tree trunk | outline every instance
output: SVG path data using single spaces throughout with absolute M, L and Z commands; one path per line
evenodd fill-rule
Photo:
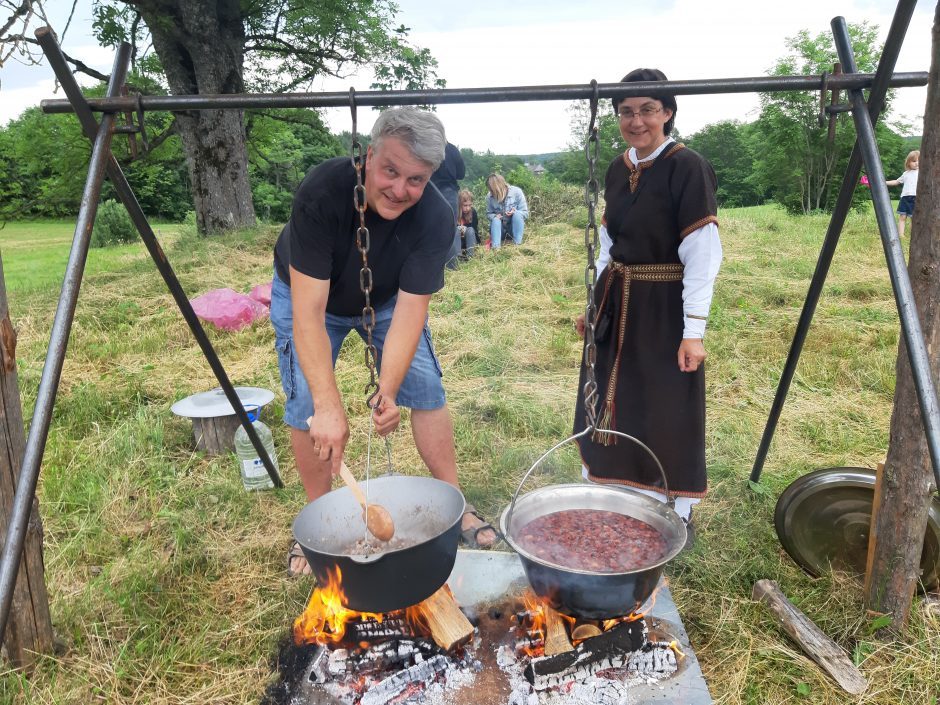
M 124 0 L 138 9 L 150 29 L 156 51 L 160 58 L 172 93 L 179 95 L 198 94 L 227 94 L 244 92 L 242 76 L 245 38 L 239 0 Z M 237 227 L 253 226 L 256 222 L 249 179 L 245 128 L 242 110 L 203 110 L 177 113 L 177 123 L 187 160 L 199 232 L 210 234 Z
M 34 497 L 20 564 L 15 584 L 12 604 L 3 643 L 5 653 L 14 667 L 29 667 L 44 654 L 52 653 L 53 647 L 53 632 L 45 583 L 42 553 L 43 537 L 38 502 Z M 9 318 L 2 266 L 0 260 L 0 546 L 5 543 L 15 493 L 16 481 L 21 468 L 25 442 L 24 429 L 15 360 L 16 335 Z
M 876 543 L 870 580 L 866 600 L 871 610 L 892 615 L 891 629 L 899 631 L 906 626 L 919 573 L 919 567 L 927 521 L 933 478 L 923 425 L 905 344 L 902 337 L 896 368 L 897 380 L 882 498 L 875 525 Z M 940 4 L 938 2 L 933 29 L 932 54 L 916 202 L 916 223 L 912 230 L 908 270 L 930 360 L 931 377 L 936 381 L 940 375 L 940 133 L 937 129 L 940 117 Z

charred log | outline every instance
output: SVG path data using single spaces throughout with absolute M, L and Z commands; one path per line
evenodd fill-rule
M 632 653 L 640 650 L 648 643 L 646 623 L 643 619 L 631 622 L 623 622 L 599 636 L 584 641 L 571 651 L 535 659 L 525 668 L 524 674 L 527 680 L 538 690 L 570 682 L 605 669 L 621 667 L 627 664 Z

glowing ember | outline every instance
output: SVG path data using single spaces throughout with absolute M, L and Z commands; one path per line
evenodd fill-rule
M 293 629 L 294 641 L 296 645 L 337 643 L 341 642 L 346 632 L 346 626 L 349 622 L 372 619 L 379 623 L 385 619 L 383 614 L 356 612 L 345 607 L 346 598 L 342 588 L 342 571 L 337 567 L 335 573 L 329 571 L 326 585 L 315 588 L 304 612 L 295 620 Z

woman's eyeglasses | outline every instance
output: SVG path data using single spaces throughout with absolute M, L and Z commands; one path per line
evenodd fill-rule
M 618 111 L 618 115 L 621 120 L 631 121 L 634 117 L 639 116 L 643 119 L 649 118 L 661 112 L 662 108 L 653 106 L 642 106 L 637 113 L 628 109 Z

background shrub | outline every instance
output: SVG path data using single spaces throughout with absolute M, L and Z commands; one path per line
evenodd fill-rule
M 90 243 L 92 247 L 100 248 L 112 245 L 136 242 L 138 234 L 123 204 L 112 200 L 106 200 L 99 206 Z

